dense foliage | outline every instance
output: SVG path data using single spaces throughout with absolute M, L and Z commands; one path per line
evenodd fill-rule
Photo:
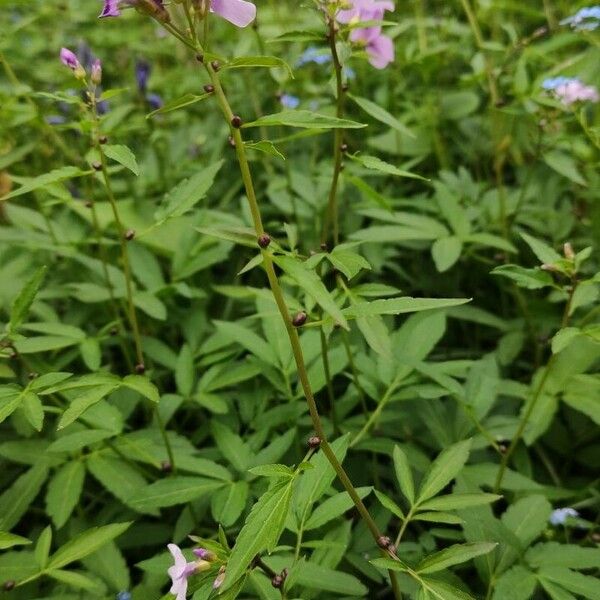
M 227 599 L 400 598 L 420 600 L 600 599 L 599 469 L 600 461 L 600 112 L 600 8 L 559 0 L 528 2 L 474 0 L 390 2 L 379 0 L 255 0 L 255 8 L 238 0 L 104 1 L 85 0 L 1 0 L 0 69 L 0 595 L 20 600 L 37 598 L 145 600 L 161 598 Z

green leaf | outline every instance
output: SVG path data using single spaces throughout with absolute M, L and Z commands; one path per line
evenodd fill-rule
M 54 474 L 49 483 L 46 496 L 46 512 L 51 518 L 57 529 L 59 529 L 67 522 L 79 500 L 83 487 L 85 472 L 84 464 L 78 460 L 74 460 L 65 464 Z
M 562 260 L 562 257 L 552 248 L 543 242 L 525 233 L 520 233 L 523 239 L 530 247 L 533 252 L 542 264 L 553 264 Z
M 425 577 L 420 578 L 421 586 L 429 593 L 429 597 L 433 600 L 474 600 L 473 596 L 454 586 L 446 582 Z
M 64 412 L 58 424 L 57 430 L 65 428 L 79 418 L 85 412 L 119 387 L 120 383 L 113 383 L 111 384 L 105 384 L 91 387 L 91 389 L 87 389 L 84 393 L 76 398 Z
M 530 545 L 546 528 L 552 509 L 552 507 L 549 502 L 544 496 L 538 495 L 534 495 L 521 498 L 511 505 L 502 516 L 502 523 L 515 534 L 525 548 Z
M 0 550 L 4 550 L 16 546 L 27 545 L 32 543 L 30 540 L 21 536 L 6 532 L 0 530 Z
M 342 571 L 338 571 L 316 563 L 306 561 L 298 565 L 298 572 L 294 574 L 295 585 L 317 590 L 319 594 L 313 597 L 331 597 L 325 593 L 339 594 L 343 597 L 366 597 L 369 591 L 361 581 L 356 577 Z
M 528 549 L 525 555 L 525 561 L 534 568 L 559 566 L 571 568 L 576 570 L 583 569 L 600 569 L 600 548 L 596 547 L 583 547 L 573 544 L 563 544 L 556 542 L 547 542 L 538 544 Z
M 273 258 L 274 261 L 300 287 L 332 317 L 336 323 L 346 329 L 349 329 L 346 319 L 316 272 L 307 268 L 300 260 L 285 256 L 278 256 Z
M 376 496 L 380 503 L 388 510 L 398 517 L 403 520 L 405 519 L 405 515 L 403 510 L 388 496 L 378 490 L 374 490 Z
M 199 95 L 188 93 L 181 97 L 164 104 L 163 106 L 158 109 L 153 111 L 146 116 L 146 120 L 157 115 L 169 113 L 194 104 L 212 96 L 214 94 L 207 93 Z
M 93 592 L 94 597 L 101 593 L 102 587 L 97 580 L 94 580 L 80 572 L 74 571 L 69 571 L 58 569 L 55 569 L 46 571 L 46 575 L 62 583 L 64 583 L 74 588 Z
M 48 570 L 53 569 L 59 569 L 83 558 L 93 553 L 109 542 L 115 539 L 123 533 L 130 527 L 131 523 L 117 523 L 99 527 L 92 528 L 82 533 L 69 541 L 52 555 L 47 566 Z
M 436 458 L 425 475 L 422 482 L 417 501 L 418 504 L 432 497 L 436 494 L 455 478 L 462 469 L 468 459 L 471 445 L 471 440 L 467 440 L 457 443 L 447 448 Z
M 488 504 L 499 500 L 502 496 L 494 494 L 482 493 L 478 494 L 464 493 L 453 494 L 442 496 L 424 502 L 419 505 L 420 510 L 446 511 L 451 510 L 457 510 L 469 507 Z
M 494 543 L 480 542 L 472 542 L 474 543 L 457 544 L 430 555 L 423 560 L 417 565 L 416 570 L 419 574 L 428 574 L 443 570 L 451 566 L 466 562 L 476 557 L 491 552 L 498 545 Z
M 52 530 L 51 526 L 47 526 L 42 532 L 38 538 L 34 552 L 37 563 L 41 569 L 45 568 L 47 563 L 51 547 L 52 539 Z
M 444 512 L 436 511 L 434 512 L 420 512 L 416 514 L 412 517 L 412 520 L 456 525 L 460 525 L 464 523 L 464 520 L 453 514 Z
M 158 403 L 160 399 L 160 395 L 158 389 L 147 377 L 139 375 L 128 375 L 123 380 L 122 385 L 137 392 L 152 402 Z
M 315 509 L 305 524 L 304 528 L 306 531 L 320 527 L 350 510 L 354 505 L 353 501 L 347 492 L 341 492 L 326 500 Z M 357 487 L 356 492 L 362 500 L 372 491 L 372 487 Z
M 155 219 L 161 222 L 174 217 L 179 217 L 185 214 L 193 208 L 198 202 L 204 198 L 212 186 L 216 176 L 220 170 L 224 161 L 221 160 L 201 170 L 190 178 L 183 180 L 165 196 L 162 204 L 155 213 Z
M 226 576 L 222 588 L 223 592 L 234 585 L 237 580 L 242 576 L 256 555 L 264 551 L 271 552 L 275 547 L 283 530 L 288 511 L 293 489 L 294 478 L 272 485 L 268 491 L 264 493 L 253 507 L 246 521 L 239 534 L 227 564 Z
M 382 160 L 377 157 L 363 154 L 357 154 L 353 155 L 349 155 L 350 159 L 368 169 L 377 171 L 383 173 L 404 178 L 418 179 L 419 180 L 428 181 L 426 178 L 411 172 L 405 170 L 399 169 L 395 166 Z
M 47 268 L 44 266 L 37 270 L 35 274 L 28 281 L 14 300 L 11 307 L 10 320 L 8 324 L 8 331 L 13 332 L 17 331 L 27 317 L 32 304 L 46 275 Z
M 579 171 L 575 160 L 570 156 L 558 150 L 553 150 L 544 154 L 543 158 L 547 165 L 560 174 L 574 182 L 582 186 L 587 186 L 587 183 Z
M 491 600 L 529 600 L 534 597 L 534 592 L 537 585 L 537 581 L 535 575 L 530 571 L 522 566 L 517 565 L 504 573 L 499 577 L 494 588 L 494 594 Z
M 175 369 L 175 379 L 178 392 L 186 398 L 189 397 L 192 392 L 195 380 L 194 356 L 190 347 L 189 344 L 184 344 L 181 349 L 178 357 Z
M 0 530 L 10 530 L 19 522 L 21 518 L 27 511 L 30 505 L 38 494 L 47 477 L 48 469 L 45 464 L 37 464 L 15 480 L 13 484 L 0 497 Z
M 566 327 L 559 330 L 552 339 L 551 345 L 553 354 L 557 354 L 563 350 L 578 337 L 582 334 L 582 330 L 576 327 Z
M 245 508 L 249 492 L 249 484 L 245 481 L 239 481 L 226 484 L 219 490 L 211 496 L 211 510 L 214 520 L 222 526 L 227 528 L 232 526 L 238 519 Z
M 244 144 L 245 148 L 251 150 L 255 150 L 281 159 L 286 160 L 285 155 L 271 142 L 267 140 L 260 140 L 262 141 L 255 142 L 245 141 Z
M 371 266 L 365 258 L 358 254 L 347 249 L 342 245 L 336 247 L 332 252 L 328 254 L 328 259 L 332 264 L 333 266 L 344 274 L 349 281 L 364 269 L 370 270 Z
M 506 277 L 512 280 L 520 287 L 528 289 L 541 289 L 545 287 L 554 285 L 552 277 L 549 273 L 538 268 L 529 269 L 516 265 L 509 264 L 495 267 L 490 274 Z
M 470 299 L 445 299 L 402 297 L 401 298 L 383 299 L 370 302 L 363 302 L 355 304 L 351 307 L 345 308 L 342 312 L 344 316 L 350 319 L 354 318 L 367 317 L 375 315 L 394 315 L 438 309 L 462 305 L 470 302 Z
M 438 272 L 444 272 L 451 268 L 460 258 L 463 246 L 462 242 L 457 236 L 451 236 L 449 237 L 441 238 L 435 241 L 432 247 L 431 252 Z
M 575 594 L 582 596 L 590 600 L 600 600 L 600 589 L 597 577 L 587 576 L 576 572 L 561 566 L 555 566 L 551 567 L 544 567 L 538 571 L 538 576 L 541 581 L 548 581 L 556 584 Z
M 277 126 L 286 126 L 300 128 L 322 130 L 339 128 L 346 129 L 353 129 L 366 127 L 366 125 L 349 120 L 323 115 L 307 110 L 289 110 L 273 114 L 263 116 L 252 122 L 243 125 L 243 128 Z
M 395 474 L 401 491 L 407 499 L 411 507 L 414 503 L 415 499 L 415 492 L 413 476 L 408 458 L 402 449 L 396 445 L 393 451 L 393 459 Z
M 109 158 L 117 162 L 131 171 L 137 176 L 139 176 L 140 172 L 135 155 L 133 153 L 126 145 L 105 145 L 102 147 L 105 155 Z
M 129 498 L 128 502 L 134 509 L 142 511 L 147 509 L 167 507 L 184 504 L 208 494 L 214 493 L 218 489 L 223 486 L 225 482 L 199 477 L 193 477 L 177 476 L 159 480 L 137 491 Z
M 44 418 L 44 411 L 42 403 L 39 397 L 31 391 L 27 391 L 23 395 L 21 406 L 22 413 L 33 428 L 38 432 L 42 430 Z
M 228 341 L 237 343 L 260 359 L 265 361 L 274 366 L 278 365 L 279 361 L 274 351 L 268 343 L 260 336 L 251 330 L 236 322 L 220 321 L 213 321 L 218 332 Z
M 253 458 L 252 452 L 246 443 L 237 435 L 226 426 L 214 420 L 211 425 L 211 429 L 213 437 L 220 451 L 230 464 L 241 473 L 245 473 Z
M 90 174 L 90 171 L 84 171 L 78 168 L 70 166 L 66 166 L 34 178 L 26 178 L 22 186 L 8 194 L 0 198 L 0 202 L 8 200 L 22 195 L 38 189 L 70 179 Z
M 20 405 L 26 392 L 15 385 L 11 385 L 1 388 L 0 389 L 0 424 L 13 413 Z
M 404 135 L 411 138 L 415 138 L 415 136 L 409 129 L 386 110 L 379 105 L 365 98 L 355 96 L 351 94 L 347 95 L 359 106 L 372 117 L 378 121 L 385 124 Z
M 251 68 L 261 67 L 264 68 L 282 68 L 286 70 L 289 77 L 293 78 L 293 74 L 291 68 L 283 59 L 273 56 L 245 56 L 243 57 L 239 57 L 229 61 L 221 67 L 224 70 L 228 69 Z

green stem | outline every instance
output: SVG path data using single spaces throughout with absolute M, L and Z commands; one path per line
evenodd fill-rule
M 271 252 L 267 249 L 261 248 L 264 269 L 277 306 L 284 323 L 289 339 L 296 364 L 299 378 L 307 403 L 312 423 L 316 434 L 321 440 L 321 449 L 334 469 L 341 483 L 350 496 L 376 542 L 381 536 L 379 529 L 355 489 L 353 485 L 329 444 L 321 420 L 310 384 L 298 333 L 292 321 L 275 269 Z M 264 234 L 264 228 L 251 174 L 240 129 L 232 126 L 231 133 L 235 143 L 235 148 L 241 174 L 244 184 L 255 231 L 257 238 Z M 211 79 L 220 108 L 227 122 L 231 124 L 234 115 L 221 85 L 219 76 L 210 64 L 205 63 L 205 67 Z
M 343 143 L 343 130 L 338 128 L 334 132 L 334 146 L 333 150 L 334 158 L 334 170 L 329 193 L 328 205 L 321 236 L 321 243 L 326 244 L 330 235 L 330 228 L 333 228 L 333 241 L 336 246 L 339 242 L 339 211 L 337 199 L 337 194 L 342 164 L 343 152 L 342 147 Z M 330 18 L 329 23 L 329 41 L 334 68 L 336 81 L 336 114 L 337 118 L 341 118 L 343 114 L 344 104 L 344 88 L 342 74 L 342 67 L 337 50 L 336 42 L 337 34 L 337 26 L 334 20 Z
M 507 451 L 503 456 L 501 462 L 494 486 L 495 494 L 499 491 L 510 460 L 527 427 L 530 418 L 536 405 L 544 390 L 549 377 L 556 361 L 557 354 L 553 354 L 546 366 L 544 372 L 532 398 L 521 419 L 516 432 Z M 573 298 L 578 284 L 577 280 L 573 279 L 566 305 L 564 310 L 561 325 L 561 329 L 568 325 Z

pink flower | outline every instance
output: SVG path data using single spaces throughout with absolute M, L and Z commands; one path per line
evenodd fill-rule
M 172 582 L 170 593 L 176 596 L 176 600 L 185 600 L 186 598 L 188 583 L 188 577 L 197 571 L 198 567 L 196 562 L 188 563 L 179 547 L 174 544 L 169 544 L 168 548 L 174 560 L 174 565 L 168 569 L 168 573 L 171 578 Z
M 575 80 L 559 86 L 554 91 L 557 97 L 566 105 L 570 105 L 579 102 L 598 102 L 600 98 L 598 91 L 594 86 L 590 86 L 583 84 L 580 80 Z
M 395 53 L 392 39 L 382 33 L 382 27 L 379 25 L 362 28 L 355 28 L 351 31 L 350 40 L 364 45 L 369 55 L 369 61 L 376 69 L 383 69 L 394 60 Z M 352 7 L 346 10 L 341 10 L 337 15 L 338 22 L 346 24 L 353 24 L 368 21 L 382 21 L 385 11 L 394 11 L 394 3 L 388 0 L 350 0 Z
M 245 27 L 251 23 L 256 17 L 256 6 L 251 2 L 244 0 L 211 0 L 211 11 L 217 14 L 238 27 Z
M 100 59 L 96 59 L 92 64 L 91 71 L 91 78 L 92 82 L 96 85 L 100 85 L 102 78 L 102 64 Z
M 256 6 L 251 2 L 244 0 L 210 0 L 210 10 L 238 27 L 245 27 L 251 23 L 256 17 Z M 104 0 L 104 5 L 100 17 L 117 17 L 121 15 L 120 7 L 128 5 L 136 7 L 143 12 L 165 19 L 168 14 L 164 7 L 163 0 Z
M 79 61 L 74 53 L 68 49 L 63 47 L 60 52 L 60 59 L 63 64 L 75 72 L 76 69 L 81 67 Z

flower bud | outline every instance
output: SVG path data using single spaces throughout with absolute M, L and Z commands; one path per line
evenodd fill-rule
M 572 246 L 570 242 L 566 242 L 563 247 L 563 251 L 565 258 L 569 260 L 573 260 L 575 257 L 575 253 Z
M 101 60 L 97 59 L 92 63 L 91 76 L 91 80 L 94 85 L 100 85 L 102 80 L 102 65 Z
M 269 235 L 265 233 L 264 233 L 258 237 L 258 243 L 259 247 L 264 249 L 268 247 L 271 243 L 271 239 Z

